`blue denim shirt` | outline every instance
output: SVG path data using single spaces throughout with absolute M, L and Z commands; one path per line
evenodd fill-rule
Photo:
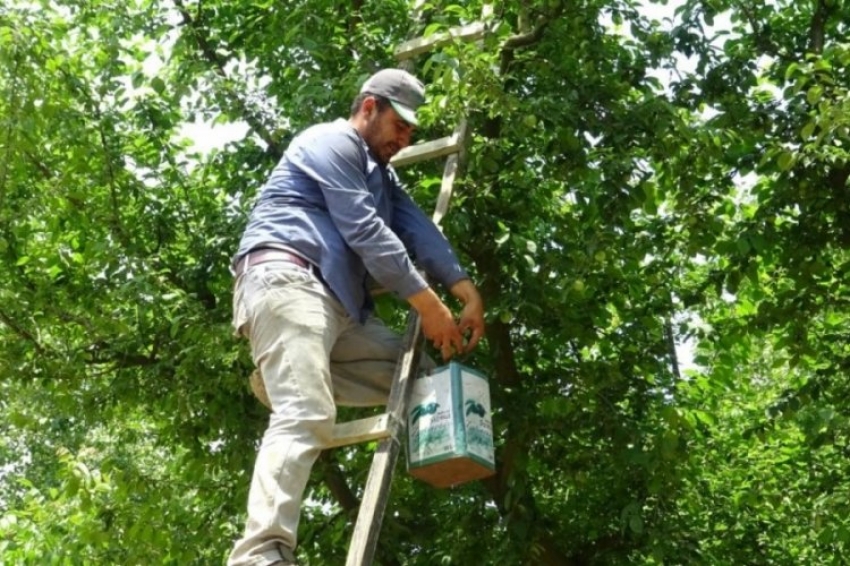
M 382 166 L 375 160 L 364 141 L 347 120 L 341 120 L 312 126 L 295 138 L 261 190 L 234 258 L 234 264 L 249 251 L 267 246 L 284 246 L 297 252 L 318 267 L 324 280 L 353 319 L 363 322 L 374 307 L 367 288 L 369 274 L 382 286 L 406 298 L 426 288 L 428 284 L 415 268 L 412 259 L 434 279 L 447 287 L 467 277 L 452 248 L 440 231 L 403 189 L 392 167 Z

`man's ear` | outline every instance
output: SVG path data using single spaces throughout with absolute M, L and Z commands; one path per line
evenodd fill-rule
M 377 105 L 377 99 L 373 96 L 367 96 L 363 101 L 361 105 L 361 111 L 367 116 L 371 116 Z

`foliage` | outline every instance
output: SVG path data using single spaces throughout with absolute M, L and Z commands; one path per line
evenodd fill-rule
M 489 480 L 439 492 L 398 473 L 379 548 L 379 564 L 419 564 L 842 563 L 850 545 L 846 456 L 850 448 L 848 323 L 850 218 L 848 143 L 849 4 L 843 0 L 790 1 L 685 0 L 668 6 L 664 22 L 633 0 L 499 2 L 481 44 L 452 43 L 416 61 L 430 95 L 421 140 L 446 134 L 466 106 L 473 136 L 445 230 L 468 263 L 488 305 L 488 339 L 467 362 L 491 376 L 499 473 Z M 293 133 L 312 122 L 344 116 L 361 79 L 392 60 L 392 46 L 411 36 L 477 20 L 482 3 L 425 3 L 422 21 L 411 21 L 406 2 L 247 1 L 16 2 L 0 7 L 0 447 L 0 562 L 12 564 L 221 564 L 240 528 L 254 450 L 267 417 L 246 386 L 251 363 L 244 345 L 231 336 L 229 263 L 254 195 Z M 372 449 L 357 447 L 325 454 L 316 468 L 301 532 L 300 558 L 311 565 L 342 563 Z M 244 137 L 209 152 L 194 146 L 184 126 L 195 121 L 243 128 Z M 418 202 L 433 207 L 439 188 L 440 169 L 432 163 L 402 172 Z M 695 366 L 680 368 L 676 341 L 695 349 Z M 382 298 L 380 313 L 397 323 L 403 309 Z

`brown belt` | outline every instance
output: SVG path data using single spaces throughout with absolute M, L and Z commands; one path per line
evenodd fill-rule
M 244 255 L 237 263 L 235 270 L 236 276 L 242 275 L 248 268 L 263 263 L 273 261 L 282 261 L 289 262 L 311 271 L 313 270 L 312 264 L 303 258 L 295 254 L 282 250 L 266 248 L 262 248 L 250 252 Z

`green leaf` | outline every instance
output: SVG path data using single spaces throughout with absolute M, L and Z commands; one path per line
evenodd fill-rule
M 714 426 L 717 422 L 713 415 L 705 411 L 695 409 L 690 412 L 694 414 L 697 420 L 708 426 Z
M 438 22 L 434 22 L 426 26 L 423 32 L 423 37 L 429 37 L 442 30 L 443 24 Z
M 163 94 L 166 89 L 166 85 L 164 80 L 159 77 L 154 77 L 151 81 L 151 86 L 153 90 L 159 94 Z
M 796 73 L 800 71 L 800 66 L 797 62 L 792 62 L 786 67 L 785 74 L 785 81 L 787 82 L 791 80 L 792 76 Z
M 786 151 L 782 151 L 779 156 L 777 162 L 779 168 L 783 171 L 788 171 L 793 167 L 795 159 L 794 155 L 790 152 Z
M 820 101 L 823 94 L 823 88 L 819 85 L 813 85 L 807 92 L 807 102 L 812 105 L 816 105 Z

